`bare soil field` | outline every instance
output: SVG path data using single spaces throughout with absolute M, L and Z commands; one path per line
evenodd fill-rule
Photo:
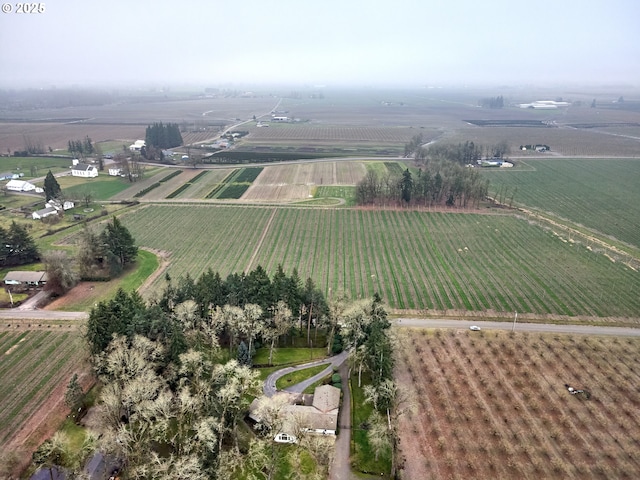
M 267 166 L 260 174 L 242 197 L 246 201 L 287 201 L 308 199 L 314 187 L 322 185 L 354 185 L 363 178 L 366 172 L 365 163 L 352 161 L 344 162 L 330 162 L 306 163 L 291 165 Z
M 50 147 L 54 149 L 66 149 L 69 140 L 79 140 L 89 136 L 95 143 L 109 140 L 122 140 L 123 144 L 129 145 L 134 139 L 144 138 L 145 132 L 145 126 L 124 124 L 114 125 L 101 125 L 80 123 L 59 123 L 55 122 L 45 123 L 8 123 L 0 122 L 0 154 L 8 151 L 23 150 L 25 146 L 25 135 L 33 144 L 39 144 L 46 150 Z
M 401 438 L 400 446 L 406 478 L 473 478 L 477 479 L 516 478 L 531 479 L 550 478 L 639 478 L 640 460 L 636 454 L 640 438 L 639 359 L 637 355 L 640 343 L 636 338 L 601 337 L 458 330 L 412 330 L 400 332 L 396 379 L 416 407 L 404 416 L 400 426 Z M 571 394 L 567 386 L 588 392 Z

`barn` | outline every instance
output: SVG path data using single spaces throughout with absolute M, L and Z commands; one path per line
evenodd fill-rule
M 32 184 L 26 181 L 13 179 L 9 181 L 6 185 L 6 189 L 10 191 L 24 192 L 33 191 L 36 187 Z

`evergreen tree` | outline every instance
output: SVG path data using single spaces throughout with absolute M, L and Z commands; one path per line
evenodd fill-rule
M 102 233 L 101 238 L 107 249 L 115 258 L 120 266 L 123 267 L 136 259 L 138 249 L 135 245 L 134 240 L 127 228 L 114 216 L 111 223 L 110 222 Z
M 64 400 L 65 404 L 72 412 L 75 415 L 76 412 L 82 405 L 84 397 L 84 393 L 78 381 L 78 376 L 75 372 L 73 376 L 70 380 L 66 390 Z
M 4 266 L 19 265 L 35 262 L 40 259 L 40 255 L 33 239 L 28 233 L 25 227 L 13 221 L 8 231 L 0 228 L 0 265 Z
M 253 364 L 252 354 L 244 341 L 241 341 L 238 348 L 237 359 L 240 366 L 246 366 L 251 367 Z
M 120 288 L 117 292 L 114 298 L 108 301 L 99 302 L 97 306 L 91 309 L 87 323 L 86 336 L 91 352 L 95 354 L 102 352 L 110 342 L 114 334 L 119 335 L 132 335 L 134 330 L 133 326 L 136 325 L 140 316 L 144 315 L 146 308 L 145 304 L 142 298 L 138 293 L 134 291 L 128 294 Z
M 411 173 L 408 168 L 403 172 L 401 183 L 401 194 L 402 200 L 408 203 L 411 201 L 411 197 L 413 189 L 413 182 Z
M 50 170 L 49 170 L 45 178 L 44 183 L 44 189 L 46 201 L 58 198 L 61 192 L 61 188 L 57 181 Z

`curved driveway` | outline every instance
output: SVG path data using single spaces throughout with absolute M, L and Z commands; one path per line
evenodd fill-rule
M 348 358 L 348 351 L 344 351 L 335 356 L 303 364 L 285 368 L 274 372 L 269 375 L 265 381 L 263 389 L 265 395 L 269 397 L 273 396 L 277 392 L 276 385 L 276 381 L 280 378 L 294 371 L 301 370 L 311 367 L 324 364 L 328 364 L 327 368 L 312 377 L 298 384 L 288 387 L 284 390 L 290 392 L 301 393 L 310 385 L 321 379 L 333 371 L 333 366 L 338 367 Z

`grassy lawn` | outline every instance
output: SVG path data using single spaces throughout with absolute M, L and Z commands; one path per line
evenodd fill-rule
M 103 173 L 98 177 L 92 179 L 88 179 L 70 176 L 58 178 L 58 182 L 64 193 L 67 197 L 81 199 L 86 192 L 91 193 L 94 200 L 107 200 L 118 193 L 130 187 L 131 183 L 124 179 L 114 176 L 109 176 Z
M 307 348 L 280 348 L 273 351 L 273 365 L 276 366 L 288 365 L 304 363 L 322 359 L 327 357 L 325 348 L 315 348 L 311 349 Z M 269 348 L 261 348 L 257 350 L 253 361 L 255 365 L 267 365 L 269 358 Z
M 131 291 L 140 287 L 146 278 L 158 268 L 158 259 L 154 254 L 143 250 L 139 250 L 136 264 L 122 276 L 107 282 L 90 282 L 90 287 L 85 284 L 81 284 L 75 287 L 66 297 L 62 297 L 58 303 L 54 302 L 51 306 L 52 310 L 73 311 L 87 311 L 94 307 L 96 303 L 112 298 L 115 294 L 118 288 L 122 288 L 126 291 Z M 81 291 L 74 292 L 75 289 L 85 289 Z
M 328 365 L 320 365 L 292 372 L 282 377 L 277 380 L 276 385 L 277 389 L 281 390 L 293 385 L 295 385 L 319 373 L 325 369 Z
M 71 164 L 71 159 L 47 157 L 3 157 L 0 169 L 0 173 L 9 172 L 25 174 L 20 180 L 28 180 L 37 177 L 44 177 L 50 169 L 53 174 L 68 171 Z M 31 167 L 35 167 L 33 171 Z
M 360 471 L 366 473 L 384 474 L 388 475 L 391 470 L 391 461 L 389 453 L 380 455 L 378 461 L 375 460 L 375 455 L 368 442 L 366 426 L 370 415 L 373 411 L 373 405 L 364 402 L 364 396 L 363 389 L 358 387 L 358 377 L 356 372 L 351 378 L 352 396 L 352 400 L 354 408 L 352 408 L 352 463 L 354 470 Z M 362 381 L 363 386 L 371 382 L 368 374 L 362 374 Z
M 345 200 L 346 202 L 345 206 L 351 207 L 356 205 L 356 188 L 351 186 L 318 186 L 314 195 L 314 199 L 333 198 L 340 198 Z

